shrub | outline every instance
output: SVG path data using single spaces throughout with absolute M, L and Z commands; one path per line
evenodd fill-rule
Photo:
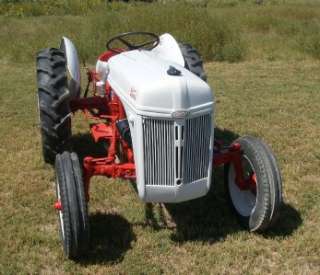
M 215 17 L 211 22 L 212 30 L 210 34 L 212 43 L 212 59 L 219 61 L 224 61 L 235 62 L 243 60 L 246 54 L 246 45 L 243 40 L 240 33 L 241 32 L 240 28 L 229 22 L 225 19 L 221 17 Z
M 207 9 L 193 4 L 179 1 L 165 4 L 160 3 L 144 4 L 140 3 L 130 4 L 119 3 L 103 4 L 99 10 L 91 11 L 85 16 L 50 16 L 28 17 L 21 19 L 9 17 L 0 17 L 0 54 L 17 61 L 25 61 L 32 60 L 36 52 L 43 47 L 56 46 L 62 35 L 69 37 L 74 41 L 79 51 L 81 58 L 93 62 L 105 47 L 105 43 L 108 38 L 118 33 L 130 31 L 148 31 L 160 34 L 168 32 L 174 35 L 178 40 L 190 43 L 199 50 L 205 60 L 238 61 L 243 59 L 245 51 L 245 46 L 242 41 L 239 28 L 234 28 L 230 22 L 212 17 L 208 14 Z M 31 12 L 36 11 L 35 6 Z

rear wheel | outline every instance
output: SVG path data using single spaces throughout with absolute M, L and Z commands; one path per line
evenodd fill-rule
M 83 254 L 88 247 L 89 243 L 89 226 L 87 205 L 85 197 L 84 187 L 80 165 L 77 155 L 74 153 L 65 152 L 62 154 L 58 154 L 56 157 L 55 167 L 56 177 L 56 183 L 57 205 L 58 217 L 60 228 L 60 234 L 65 254 L 68 259 L 76 259 Z
M 207 77 L 205 71 L 203 67 L 203 62 L 201 57 L 198 51 L 189 44 L 185 43 L 179 43 L 179 46 L 183 56 L 185 63 L 185 68 L 187 69 L 205 81 L 207 80 Z
M 45 162 L 50 163 L 54 162 L 56 154 L 62 152 L 65 148 L 67 142 L 71 135 L 71 123 L 69 103 L 70 94 L 67 88 L 66 62 L 64 52 L 58 49 L 48 48 L 39 52 L 37 56 L 37 75 L 38 97 L 38 104 L 40 125 L 42 140 L 42 149 Z
M 241 224 L 251 231 L 263 231 L 270 227 L 275 221 L 278 216 L 282 201 L 282 186 L 281 178 L 278 166 L 274 156 L 272 152 L 268 146 L 258 139 L 246 136 L 236 140 L 235 143 L 240 143 L 242 152 L 242 162 L 243 174 L 245 179 L 248 184 L 245 188 L 240 188 L 235 179 L 235 170 L 233 165 L 226 165 L 225 170 L 225 179 L 229 197 L 232 207 L 238 218 Z

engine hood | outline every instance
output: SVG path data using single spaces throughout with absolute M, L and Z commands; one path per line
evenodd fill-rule
M 144 112 L 161 114 L 168 116 L 177 111 L 185 111 L 191 113 L 196 112 L 200 110 L 212 108 L 213 102 L 213 94 L 208 84 L 195 75 L 178 64 L 160 58 L 152 52 L 143 50 L 134 50 L 116 55 L 109 60 L 109 70 L 108 81 L 113 89 L 125 104 L 127 104 L 138 113 L 143 114 Z M 169 67 L 173 67 L 179 71 L 176 75 L 168 73 Z

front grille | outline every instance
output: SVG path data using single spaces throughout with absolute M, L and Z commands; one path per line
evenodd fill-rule
M 186 122 L 184 150 L 183 180 L 184 183 L 189 183 L 194 181 L 200 179 L 207 177 L 208 171 L 209 159 L 210 161 L 209 151 L 211 131 L 211 115 L 204 115 L 199 117 L 187 120 Z
M 174 132 L 173 127 L 174 123 L 173 121 L 152 119 L 148 118 L 144 118 L 143 121 L 144 149 L 144 160 L 145 182 L 146 185 L 174 185 Z
M 144 156 L 145 185 L 160 185 L 171 186 L 182 183 L 190 183 L 203 178 L 207 177 L 209 161 L 210 161 L 209 153 L 211 130 L 211 115 L 207 114 L 195 118 L 191 118 L 179 123 L 172 120 L 163 120 L 159 119 L 143 118 Z

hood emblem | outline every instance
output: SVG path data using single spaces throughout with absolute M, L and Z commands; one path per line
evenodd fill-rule
M 188 113 L 190 112 L 186 111 L 180 110 L 182 111 L 176 111 L 172 113 L 172 118 L 178 119 L 185 118 L 190 114 Z

